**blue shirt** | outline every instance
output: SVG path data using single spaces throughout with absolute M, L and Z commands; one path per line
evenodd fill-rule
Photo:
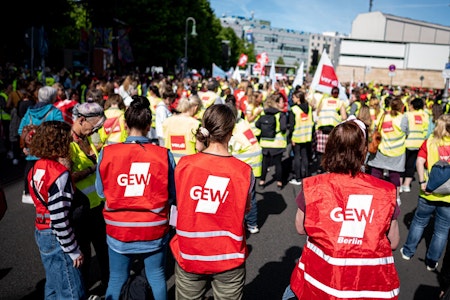
M 154 252 L 160 249 L 166 245 L 169 239 L 169 234 L 167 234 L 160 239 L 149 241 L 123 242 L 113 238 L 107 234 L 107 242 L 109 247 L 117 253 L 126 254 L 133 254 Z M 168 182 L 169 205 L 175 204 L 176 194 L 174 178 L 175 161 L 171 152 L 168 149 L 168 158 L 169 164 L 168 177 L 169 175 Z M 97 167 L 96 174 L 96 178 L 95 187 L 98 195 L 104 198 L 104 192 L 103 185 L 99 171 Z M 141 136 L 128 136 L 124 144 L 136 142 L 145 143 L 150 143 L 150 141 L 147 137 Z M 103 149 L 99 152 L 98 165 L 101 163 L 103 155 Z

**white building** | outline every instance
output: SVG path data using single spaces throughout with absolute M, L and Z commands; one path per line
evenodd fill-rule
M 332 52 L 330 58 L 334 60 L 334 52 L 337 36 L 332 34 L 325 37 L 320 34 L 312 34 L 307 32 L 291 29 L 275 28 L 271 27 L 270 21 L 253 19 L 253 17 L 248 18 L 237 16 L 224 16 L 219 18 L 223 27 L 229 27 L 233 29 L 238 37 L 244 38 L 246 42 L 254 44 L 255 54 L 259 54 L 263 52 L 267 52 L 270 61 L 276 62 L 280 56 L 286 65 L 291 66 L 299 66 L 303 60 L 306 69 L 310 67 L 312 53 L 311 49 L 318 49 L 320 55 L 324 47 L 329 47 Z
M 372 81 L 386 84 L 419 86 L 438 88 L 442 88 L 444 83 L 442 73 L 445 63 L 449 61 L 450 49 L 450 27 L 395 16 L 378 12 L 371 12 L 358 15 L 352 23 L 352 31 L 350 37 L 341 40 L 339 57 L 337 67 L 337 74 L 341 82 L 352 81 Z M 393 72 L 392 66 L 396 66 Z

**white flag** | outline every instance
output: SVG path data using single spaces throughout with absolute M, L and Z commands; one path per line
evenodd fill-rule
M 302 61 L 300 66 L 298 70 L 292 86 L 295 88 L 297 86 L 301 86 L 303 85 L 304 69 L 304 62 Z
M 340 91 L 339 98 L 348 101 L 348 98 L 346 94 L 344 89 L 338 80 L 334 67 L 331 62 L 327 54 L 325 49 L 324 49 L 312 81 L 310 86 L 310 90 L 320 91 L 321 93 L 331 94 L 331 89 L 334 87 L 338 87 Z
M 273 60 L 272 63 L 269 74 L 269 77 L 272 83 L 272 88 L 274 91 L 275 87 L 276 78 L 275 65 Z
M 239 71 L 239 66 L 236 66 L 236 67 L 232 75 L 232 79 L 233 79 L 239 82 L 240 84 L 241 80 L 241 75 Z

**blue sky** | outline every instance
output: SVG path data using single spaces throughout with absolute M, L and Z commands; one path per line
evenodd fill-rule
M 272 27 L 299 30 L 314 33 L 319 33 L 331 31 L 350 35 L 352 22 L 359 13 L 368 13 L 370 0 L 282 0 L 210 0 L 210 4 L 217 17 L 221 17 L 224 13 L 229 16 L 235 15 L 250 18 L 253 11 L 255 19 L 267 20 L 271 22 Z M 446 26 L 450 26 L 450 0 L 373 0 L 372 8 L 372 12 L 377 11 L 402 17 L 429 22 Z

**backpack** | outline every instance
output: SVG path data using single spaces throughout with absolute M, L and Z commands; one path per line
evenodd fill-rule
M 439 194 L 444 195 L 450 195 L 450 165 L 447 161 L 439 160 L 433 165 L 429 174 L 426 189 L 427 192 Z
M 153 299 L 153 294 L 150 285 L 149 285 L 146 277 L 144 268 L 143 261 L 138 259 L 133 262 L 132 263 L 130 274 L 127 280 L 123 286 L 120 293 L 119 300 L 138 300 Z
M 276 134 L 276 119 L 274 115 L 268 114 L 260 116 L 259 120 L 261 132 L 260 137 L 263 138 L 270 139 L 274 139 Z

